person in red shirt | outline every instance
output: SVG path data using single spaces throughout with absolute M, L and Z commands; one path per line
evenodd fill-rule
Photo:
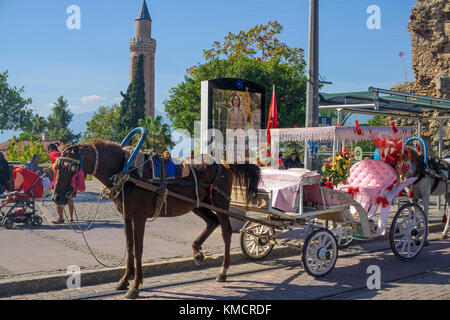
M 52 166 L 53 165 L 57 159 L 61 156 L 61 154 L 58 150 L 58 147 L 54 144 L 50 144 L 47 148 L 50 158 Z M 55 224 L 59 224 L 64 223 L 64 206 L 58 204 L 57 209 L 58 219 L 54 221 L 51 221 Z M 68 197 L 68 201 L 69 213 L 70 221 L 73 222 L 73 215 L 74 207 L 73 198 L 74 197 L 70 196 Z M 56 180 L 56 171 L 54 171 L 54 177 L 52 183 L 53 187 Z

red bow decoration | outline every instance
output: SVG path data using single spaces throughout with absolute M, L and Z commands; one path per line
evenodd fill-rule
M 399 183 L 398 182 L 398 179 L 395 179 L 391 185 L 386 188 L 390 191 L 394 188 L 395 184 Z
M 420 151 L 420 145 L 417 145 L 416 149 L 419 153 Z
M 383 209 L 384 208 L 389 205 L 389 203 L 385 197 L 378 197 L 376 201 L 377 204 L 382 204 Z
M 339 123 L 338 122 L 337 127 L 341 127 L 341 123 Z
M 335 185 L 333 182 L 327 182 L 329 181 L 325 182 L 325 186 L 330 189 L 333 190 L 333 189 Z
M 353 197 L 359 192 L 359 188 L 358 187 L 352 188 L 354 187 L 348 187 L 348 191 L 347 191 L 349 195 L 351 195 Z
M 358 135 L 362 135 L 362 131 L 360 127 L 359 126 L 359 121 L 357 120 L 355 120 L 355 124 L 357 133 Z
M 393 121 L 392 120 L 391 125 L 393 129 L 393 132 L 396 133 L 398 132 L 398 130 L 395 126 L 395 122 Z
M 300 128 L 296 125 L 294 125 L 294 128 Z
M 409 198 L 413 198 L 414 194 L 412 190 L 412 188 L 409 192 L 408 196 Z

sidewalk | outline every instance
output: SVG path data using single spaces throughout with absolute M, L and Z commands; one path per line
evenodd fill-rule
M 0 229 L 0 282 L 61 274 L 65 274 L 68 267 L 74 265 L 79 266 L 81 270 L 95 270 L 106 269 L 93 258 L 80 233 L 75 233 L 67 223 L 60 225 L 50 224 L 57 207 L 49 199 L 38 203 L 39 213 L 43 219 L 43 223 L 41 227 L 25 226 L 17 224 L 13 230 Z M 205 228 L 205 223 L 191 212 L 181 217 L 158 219 L 147 223 L 144 242 L 143 263 L 154 263 L 167 261 L 178 261 L 179 265 L 192 264 L 192 251 L 191 244 Z M 114 266 L 120 264 L 125 254 L 125 237 L 121 217 L 112 201 L 106 200 L 100 203 L 95 222 L 85 236 L 92 250 L 100 261 L 107 265 Z M 97 181 L 87 181 L 87 189 L 85 193 L 79 194 L 75 200 L 75 205 L 82 229 L 86 228 L 89 221 L 95 216 L 100 185 Z M 206 256 L 223 255 L 223 242 L 220 227 L 207 239 L 203 247 L 203 251 Z M 232 237 L 231 252 L 237 255 L 241 253 L 239 242 L 239 233 L 234 233 Z M 437 223 L 441 221 L 443 215 L 434 211 L 430 216 L 430 223 Z M 279 248 L 281 254 L 290 253 L 284 248 Z M 75 223 L 72 227 L 77 230 L 78 227 Z M 214 262 L 218 268 L 220 262 Z M 368 242 L 365 246 L 372 245 Z

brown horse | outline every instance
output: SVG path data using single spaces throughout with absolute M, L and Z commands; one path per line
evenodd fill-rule
M 206 228 L 192 244 L 194 259 L 198 265 L 204 259 L 201 246 L 214 230 L 220 225 L 225 246 L 224 258 L 221 270 L 215 281 L 225 282 L 230 262 L 230 247 L 232 231 L 228 215 L 216 213 L 208 209 L 168 196 L 165 203 L 157 200 L 162 198 L 156 193 L 141 188 L 130 182 L 126 182 L 121 192 L 113 200 L 117 208 L 123 215 L 126 236 L 127 256 L 127 262 L 126 271 L 116 287 L 120 291 L 128 289 L 129 279 L 134 274 L 134 281 L 126 294 L 126 298 L 136 298 L 139 293 L 139 287 L 143 282 L 142 259 L 144 235 L 146 220 L 154 216 L 158 206 L 165 205 L 159 212 L 159 217 L 177 217 L 192 211 L 206 222 Z M 91 144 L 78 144 L 65 149 L 54 167 L 57 172 L 57 176 L 52 200 L 59 205 L 66 205 L 68 196 L 74 191 L 71 182 L 73 175 L 82 168 L 85 174 L 92 174 L 104 185 L 108 188 L 114 187 L 110 178 L 121 172 L 127 158 L 127 152 L 117 143 L 97 139 Z M 189 175 L 182 181 L 191 182 L 182 185 L 176 184 L 167 184 L 167 190 L 228 210 L 230 202 L 230 196 L 234 179 L 240 183 L 249 196 L 256 192 L 261 173 L 257 166 L 249 164 L 242 164 L 224 165 L 215 163 L 209 164 L 202 162 L 193 161 Z M 152 179 L 152 173 L 151 160 L 144 165 L 141 179 Z M 198 183 L 197 193 L 194 184 L 196 179 Z M 206 187 L 215 184 L 215 189 Z M 130 173 L 137 172 L 134 168 Z

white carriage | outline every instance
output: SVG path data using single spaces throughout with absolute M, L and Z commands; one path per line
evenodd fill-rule
M 386 127 L 363 127 L 358 130 L 351 127 L 322 127 L 314 128 L 271 129 L 273 168 L 261 168 L 261 181 L 257 195 L 249 204 L 245 200 L 245 196 L 237 187 L 233 189 L 231 205 L 235 210 L 243 210 L 249 215 L 259 215 L 259 223 L 253 219 L 247 222 L 241 230 L 241 249 L 250 259 L 263 259 L 270 253 L 274 245 L 286 245 L 301 249 L 304 269 L 311 275 L 317 277 L 326 275 L 332 270 L 337 260 L 339 249 L 348 246 L 354 238 L 361 240 L 370 240 L 385 235 L 391 203 L 400 191 L 418 178 L 411 178 L 401 183 L 394 169 L 383 161 L 373 160 L 364 160 L 352 165 L 346 184 L 339 184 L 334 190 L 321 185 L 321 177 L 318 173 L 304 169 L 279 170 L 274 164 L 278 164 L 278 146 L 280 141 L 306 141 L 324 141 L 333 142 L 333 157 L 340 141 L 342 147 L 346 141 L 381 139 L 406 139 L 410 137 L 412 129 L 407 127 L 393 129 Z M 389 233 L 391 247 L 395 255 L 403 261 L 410 261 L 422 251 L 427 235 L 427 219 L 422 209 L 415 204 L 409 203 L 399 208 L 393 219 Z

